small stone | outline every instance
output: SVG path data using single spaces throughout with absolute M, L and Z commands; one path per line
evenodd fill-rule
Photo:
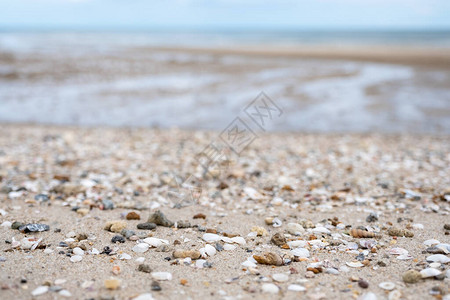
M 70 259 L 70 261 L 76 263 L 76 262 L 80 262 L 82 260 L 82 256 L 78 255 L 73 255 Z
M 297 223 L 288 223 L 286 228 L 287 232 L 293 235 L 300 235 L 305 232 L 305 230 L 302 225 L 301 225 Z
M 120 286 L 120 281 L 117 279 L 108 279 L 104 281 L 104 287 L 110 290 L 115 290 L 119 288 Z
M 132 236 L 135 235 L 135 232 L 131 230 L 125 229 L 124 229 L 119 233 L 123 236 L 128 239 Z
M 34 198 L 36 201 L 45 202 L 49 200 L 49 197 L 45 194 L 36 194 Z
M 123 253 L 119 255 L 119 259 L 122 260 L 130 260 L 131 258 L 131 256 L 130 255 L 126 253 Z
M 83 254 L 84 256 L 84 250 L 79 247 L 75 247 L 73 250 L 73 254 L 82 256 Z
M 137 228 L 139 229 L 146 230 L 151 230 L 156 228 L 158 226 L 154 223 L 145 222 L 147 223 L 143 223 L 137 224 Z
M 414 270 L 409 270 L 405 272 L 404 272 L 402 276 L 403 281 L 406 283 L 416 283 L 420 281 L 422 279 L 422 275 L 418 271 Z
M 446 230 L 450 230 L 450 224 L 444 224 L 444 229 Z
M 215 246 L 216 250 L 219 251 L 219 252 L 224 250 L 224 248 L 220 243 L 216 243 Z
M 149 244 L 145 243 L 140 243 L 136 245 L 131 249 L 135 252 L 138 253 L 142 253 L 146 252 L 149 248 L 150 247 Z
M 368 214 L 370 215 L 368 217 L 367 215 L 366 222 L 374 222 L 378 221 L 378 216 L 377 214 L 372 212 L 373 213 Z
M 194 214 L 193 219 L 206 219 L 206 215 L 202 213 L 199 213 L 195 215 Z
M 126 219 L 129 220 L 140 220 L 140 215 L 138 213 L 134 212 L 130 212 L 126 215 Z
M 125 238 L 123 236 L 119 235 L 115 235 L 111 240 L 112 243 L 125 243 Z
M 103 199 L 102 202 L 103 210 L 110 210 L 114 209 L 114 203 L 110 200 L 107 199 Z
M 49 291 L 49 287 L 47 286 L 40 286 L 38 287 L 31 292 L 32 297 L 33 296 L 37 296 L 42 295 L 48 292 Z
M 162 289 L 158 282 L 156 281 L 152 281 L 151 286 L 151 290 L 156 291 L 161 291 Z
M 310 255 L 310 253 L 308 249 L 304 248 L 298 248 L 291 250 L 291 252 L 295 257 L 304 258 L 308 258 Z
M 369 283 L 368 282 L 363 280 L 359 280 L 358 283 L 358 284 L 361 288 L 365 289 L 369 287 Z
M 107 222 L 104 228 L 106 230 L 113 232 L 119 233 L 124 229 L 126 228 L 127 224 L 126 222 L 121 220 L 116 220 L 118 221 L 111 221 Z
M 71 297 L 72 295 L 68 290 L 62 289 L 64 290 L 60 290 L 58 293 L 60 296 L 65 297 Z
M 251 232 L 255 232 L 256 234 L 256 236 L 264 236 L 268 235 L 268 233 L 266 229 L 262 227 L 258 226 L 254 226 L 251 228 Z
M 285 282 L 289 280 L 289 276 L 287 274 L 283 273 L 276 273 L 278 274 L 273 274 L 272 277 L 274 281 L 281 282 Z
M 311 271 L 307 271 L 305 274 L 305 278 L 314 278 L 315 277 L 315 273 Z
M 152 271 L 151 267 L 147 264 L 140 264 L 138 267 L 138 271 L 147 273 L 151 273 Z
M 172 280 L 172 274 L 168 272 L 155 272 L 151 273 L 153 279 L 157 280 L 162 281 Z
M 300 285 L 294 284 L 290 284 L 292 285 L 289 285 L 287 289 L 289 290 L 287 291 L 301 292 L 306 291 L 306 288 Z
M 25 224 L 21 222 L 16 221 L 11 224 L 11 229 L 16 230 L 17 230 L 21 227 L 25 225 Z
M 259 264 L 272 265 L 279 266 L 283 265 L 283 260 L 279 254 L 272 252 L 266 252 L 261 255 L 253 255 L 253 257 Z
M 167 218 L 161 211 L 157 210 L 157 211 L 148 217 L 147 223 L 153 223 L 160 226 L 168 227 L 172 227 L 174 224 L 173 222 L 167 219 Z
M 33 223 L 34 224 L 30 224 L 24 225 L 18 228 L 22 233 L 36 232 L 40 232 L 47 231 L 51 228 L 48 226 L 50 225 Z
M 85 234 L 83 233 L 79 233 L 81 234 L 76 235 L 77 240 L 80 241 L 85 240 L 89 237 Z
M 173 252 L 173 257 L 176 258 L 184 258 L 188 257 L 192 259 L 198 259 L 201 257 L 201 253 L 197 250 L 186 250 L 178 249 Z
M 262 292 L 266 293 L 277 294 L 279 291 L 279 287 L 274 284 L 270 283 L 266 283 L 262 285 Z
M 392 228 L 389 228 L 388 233 L 390 236 L 407 237 L 414 237 L 414 233 L 406 229 L 399 229 L 394 227 L 390 227 Z
M 181 220 L 176 222 L 176 228 L 188 228 L 192 227 L 190 222 L 186 220 Z
M 273 235 L 271 239 L 271 242 L 276 245 L 279 246 L 286 244 L 286 240 L 285 236 L 281 233 L 277 233 Z
M 205 233 L 202 238 L 207 242 L 216 242 L 222 239 L 221 238 L 219 235 L 211 233 Z
M 208 244 L 206 244 L 204 248 L 205 250 L 205 252 L 208 256 L 212 256 L 216 254 L 217 252 L 216 248 Z

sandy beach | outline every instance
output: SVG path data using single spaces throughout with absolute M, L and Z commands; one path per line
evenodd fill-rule
M 0 299 L 135 299 L 274 299 L 353 299 L 375 295 L 379 299 L 440 299 L 449 293 L 449 254 L 450 172 L 450 137 L 437 135 L 263 133 L 237 155 L 225 148 L 224 157 L 205 172 L 198 158 L 205 148 L 220 135 L 220 131 L 56 127 L 37 125 L 3 125 L 0 134 Z M 137 224 L 143 223 L 158 210 L 174 223 L 159 225 L 151 230 L 137 229 Z M 177 184 L 190 176 L 196 177 L 196 194 L 192 198 L 172 197 L 186 191 L 186 186 Z M 22 233 L 27 227 L 12 228 L 14 222 L 49 225 L 48 231 Z M 281 265 L 264 265 L 253 259 L 269 251 L 281 260 Z M 174 257 L 174 250 L 194 250 L 194 260 Z M 106 230 L 104 225 L 111 221 L 134 232 Z M 407 284 L 403 277 L 408 270 L 416 270 L 412 282 Z M 352 237 L 352 233 L 373 234 L 373 238 Z M 126 218 L 138 214 L 141 220 Z M 271 240 L 279 232 L 276 244 Z M 112 243 L 113 237 L 124 242 Z M 146 252 L 136 252 L 141 246 Z

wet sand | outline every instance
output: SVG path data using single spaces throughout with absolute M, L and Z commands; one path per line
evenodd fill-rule
M 449 136 L 368 134 L 262 134 L 238 155 L 224 149 L 227 156 L 205 174 L 197 159 L 199 154 L 221 132 L 141 129 L 84 128 L 1 124 L 0 137 L 0 224 L 7 224 L 0 227 L 0 299 L 32 299 L 31 293 L 39 286 L 49 286 L 53 290 L 34 298 L 41 299 L 61 298 L 54 280 L 65 279 L 56 284 L 71 293 L 71 299 L 128 299 L 150 292 L 155 299 L 272 299 L 276 298 L 291 299 L 350 299 L 374 293 L 378 299 L 405 299 L 429 299 L 431 290 L 437 286 L 441 297 L 449 293 L 448 263 L 434 267 L 445 275 L 439 279 L 429 278 L 410 285 L 402 281 L 402 274 L 409 269 L 422 270 L 430 266 L 424 240 L 435 239 L 448 244 L 450 239 L 443 225 L 449 223 L 450 173 Z M 246 243 L 205 258 L 212 266 L 200 269 L 171 257 L 174 249 L 201 249 L 206 243 L 203 238 L 205 228 L 220 235 L 229 234 L 243 237 Z M 131 210 L 140 214 L 141 220 L 125 220 L 126 226 L 142 238 L 149 236 L 167 240 L 169 244 L 140 254 L 133 251 L 136 241 L 114 244 L 110 240 L 116 234 L 103 229 L 107 221 L 119 220 Z M 192 205 L 183 206 L 184 201 L 169 196 L 168 192 L 179 190 L 172 178 L 185 179 L 191 174 L 198 178 L 202 193 Z M 159 209 L 172 221 L 188 220 L 192 227 L 183 229 L 158 226 L 153 230 L 138 230 L 135 226 Z M 288 241 L 304 240 L 311 256 L 297 263 L 291 251 L 269 242 L 274 233 L 283 233 Z M 268 251 L 283 255 L 285 265 L 246 267 L 241 264 L 253 255 Z M 143 257 L 153 271 L 171 272 L 173 278 L 169 281 L 159 281 L 162 291 L 151 291 L 152 274 L 137 271 L 137 257 Z M 348 231 L 359 226 L 382 236 L 370 251 L 359 246 L 361 239 L 348 236 Z M 13 221 L 48 224 L 50 231 L 23 234 L 6 226 Z M 36 250 L 24 250 L 10 243 L 27 237 L 43 238 Z M 315 228 L 307 228 L 297 236 L 287 233 L 288 223 L 307 224 L 309 219 Z M 71 262 L 71 247 L 83 246 L 86 251 L 81 262 Z M 307 279 L 307 265 L 316 262 L 322 262 L 324 271 Z M 390 227 L 410 230 L 415 237 L 395 237 L 387 234 Z M 120 279 L 120 289 L 111 291 L 105 288 L 104 280 L 110 278 Z M 68 241 L 70 247 L 58 247 L 59 243 L 83 232 L 89 239 Z M 404 261 L 390 252 L 397 247 L 405 249 L 411 257 Z M 365 266 L 344 268 L 347 263 L 356 261 L 362 252 Z M 280 289 L 274 295 L 263 291 L 264 284 L 273 283 Z M 271 275 L 282 272 L 288 275 L 287 282 L 274 282 Z M 382 281 L 395 283 L 394 291 L 385 291 L 378 286 Z M 95 248 L 101 252 L 106 245 L 113 250 L 112 255 L 88 253 Z M 268 235 L 251 236 L 253 226 L 264 228 Z M 266 224 L 265 218 L 276 217 L 281 221 L 281 227 Z M 370 286 L 365 290 L 354 281 L 361 278 L 368 282 Z M 304 287 L 304 292 L 289 291 L 288 287 L 293 284 Z M 115 209 L 103 210 L 104 200 L 111 200 Z M 379 219 L 369 223 L 366 219 L 372 211 Z M 48 194 L 49 200 L 35 199 L 35 195 Z M 198 212 L 204 214 L 207 219 L 193 219 Z M 131 255 L 131 260 L 118 259 L 124 253 Z M 120 266 L 120 274 L 113 275 L 113 266 Z M 337 275 L 326 273 L 325 268 L 337 270 Z M 326 227 L 330 233 L 313 230 Z

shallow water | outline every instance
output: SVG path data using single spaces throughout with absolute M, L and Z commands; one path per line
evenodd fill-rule
M 267 123 L 267 129 L 284 131 L 359 132 L 373 131 L 390 132 L 450 133 L 450 72 L 399 65 L 347 61 L 274 57 L 269 58 L 220 54 L 198 54 L 186 51 L 162 51 L 152 48 L 152 41 L 135 37 L 128 42 L 124 36 L 109 36 L 98 41 L 93 34 L 83 36 L 58 35 L 20 34 L 2 33 L 0 39 L 0 122 L 29 122 L 59 124 L 201 128 L 223 130 L 236 116 L 245 117 L 243 110 L 262 90 L 283 110 L 282 116 Z

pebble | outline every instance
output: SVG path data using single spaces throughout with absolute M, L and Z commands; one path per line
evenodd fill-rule
M 8 221 L 4 221 L 0 226 L 3 227 L 7 228 L 11 228 L 12 222 Z
M 287 289 L 288 291 L 301 292 L 306 291 L 306 288 L 300 285 L 294 284 L 290 284 L 292 285 L 289 285 Z
M 234 243 L 241 245 L 245 245 L 246 243 L 245 239 L 242 237 L 238 237 L 240 236 L 231 238 L 231 241 Z
M 150 215 L 147 221 L 147 223 L 153 223 L 160 226 L 168 227 L 172 227 L 174 224 L 174 222 L 170 221 L 161 211 L 157 210 L 156 212 Z
M 257 226 L 253 226 L 251 229 L 251 232 L 255 232 L 257 236 L 264 236 L 268 235 L 268 233 L 266 229 L 262 227 Z
M 388 233 L 390 236 L 407 237 L 411 238 L 414 237 L 414 233 L 406 229 L 401 229 L 393 227 L 392 227 L 388 229 Z
M 402 276 L 403 281 L 406 283 L 415 283 L 419 282 L 422 278 L 422 277 L 421 273 L 415 270 L 409 270 L 405 272 L 404 272 Z
M 285 282 L 289 280 L 289 276 L 287 274 L 283 273 L 275 273 L 277 274 L 273 274 L 272 277 L 273 280 L 279 282 Z
M 161 291 L 162 289 L 160 285 L 157 281 L 152 281 L 151 286 L 151 290 L 156 291 Z
M 28 224 L 20 226 L 18 229 L 23 233 L 35 232 L 39 232 L 48 231 L 50 228 L 50 226 L 45 224 L 33 223 L 32 224 Z
M 188 228 L 192 227 L 190 222 L 186 220 L 181 220 L 176 222 L 176 228 Z
M 194 214 L 193 219 L 206 219 L 206 215 L 202 213 L 199 213 L 195 215 Z
M 187 250 L 177 249 L 173 251 L 173 257 L 176 258 L 184 258 L 188 257 L 192 259 L 198 259 L 202 256 L 201 255 L 200 251 L 196 250 Z
M 16 221 L 11 224 L 11 229 L 16 230 L 17 230 L 21 227 L 25 225 L 25 224 L 21 222 Z
M 49 291 L 49 287 L 47 286 L 40 286 L 38 287 L 31 292 L 31 295 L 34 296 L 39 296 L 44 294 L 48 292 Z
M 216 248 L 208 244 L 206 244 L 204 248 L 206 253 L 208 256 L 212 256 L 216 254 L 217 252 Z
M 112 237 L 111 242 L 114 243 L 125 243 L 125 238 L 123 236 L 119 235 L 116 235 Z
M 84 250 L 79 247 L 75 247 L 73 250 L 73 254 L 81 256 L 84 255 Z
M 115 290 L 119 288 L 120 286 L 120 281 L 117 279 L 106 279 L 104 282 L 105 289 L 106 288 L 110 290 Z
M 358 284 L 361 288 L 365 289 L 369 287 L 369 283 L 367 281 L 363 280 L 359 280 L 358 283 Z
M 168 272 L 152 272 L 151 275 L 154 280 L 164 281 L 168 281 L 172 280 L 172 274 Z
M 103 209 L 106 210 L 110 210 L 114 209 L 114 204 L 111 200 L 107 199 L 103 199 L 102 201 Z
M 149 244 L 145 243 L 140 243 L 136 245 L 132 248 L 132 252 L 133 251 L 137 253 L 142 253 L 146 252 L 149 248 L 150 247 Z
M 72 295 L 68 290 L 62 289 L 64 290 L 60 290 L 58 293 L 60 296 L 65 297 L 71 297 Z
M 273 235 L 271 239 L 271 242 L 276 245 L 279 246 L 286 244 L 286 239 L 283 233 L 277 233 Z
M 82 256 L 78 255 L 73 255 L 72 257 L 71 255 L 70 261 L 76 263 L 76 262 L 80 262 L 82 260 Z
M 216 242 L 222 239 L 221 238 L 219 235 L 211 233 L 205 233 L 202 237 L 204 241 L 209 242 Z
M 373 212 L 369 214 L 366 218 L 366 222 L 374 222 L 378 221 L 378 214 L 377 214 Z
M 138 267 L 138 271 L 146 273 L 151 273 L 152 271 L 151 267 L 147 264 L 140 264 Z
M 146 222 L 147 223 L 141 223 L 137 224 L 137 228 L 143 230 L 152 230 L 156 228 L 158 226 L 154 223 L 150 223 Z
M 223 249 L 227 251 L 231 251 L 237 248 L 236 247 L 236 246 L 227 243 L 223 245 Z
M 129 254 L 125 253 L 121 254 L 119 256 L 120 261 L 121 260 L 130 260 L 131 258 L 131 256 Z
M 272 252 L 266 252 L 259 255 L 253 255 L 253 257 L 259 264 L 270 265 L 280 266 L 283 265 L 283 260 L 279 254 Z
M 305 232 L 305 230 L 302 225 L 301 225 L 297 223 L 288 223 L 286 227 L 286 231 L 291 234 L 294 235 L 300 235 Z
M 308 249 L 304 248 L 297 248 L 292 250 L 291 249 L 291 254 L 292 254 L 297 257 L 302 258 L 308 258 L 310 255 L 310 253 Z
M 378 286 L 382 289 L 390 291 L 394 289 L 395 288 L 395 284 L 391 282 L 381 282 Z
M 126 215 L 126 219 L 129 220 L 140 220 L 140 215 L 138 213 L 134 212 L 130 212 Z
M 277 285 L 270 283 L 266 283 L 262 285 L 262 292 L 266 293 L 277 294 L 279 291 L 279 289 Z
M 127 227 L 127 223 L 125 221 L 119 220 L 115 220 L 117 221 L 110 221 L 106 223 L 104 228 L 105 230 L 117 233 L 119 233 L 124 229 Z

